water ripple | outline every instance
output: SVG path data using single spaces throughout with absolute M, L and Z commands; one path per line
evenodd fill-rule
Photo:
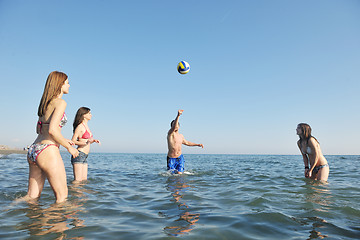
M 325 184 L 307 179 L 302 176 L 302 160 L 300 156 L 234 155 L 185 155 L 187 174 L 181 175 L 172 175 L 166 171 L 164 154 L 89 154 L 89 180 L 81 184 L 69 184 L 72 180 L 72 170 L 68 154 L 62 152 L 68 177 L 69 187 L 69 201 L 60 205 L 53 204 L 54 197 L 51 189 L 47 182 L 40 200 L 32 202 L 19 202 L 15 200 L 26 194 L 27 172 L 27 164 L 23 155 L 15 155 L 2 158 L 0 163 L 7 167 L 0 168 L 1 187 L 0 192 L 0 239 L 79 239 L 173 239 L 179 237 L 187 239 L 318 239 L 322 238 L 337 239 L 358 239 L 360 235 L 360 181 L 356 172 L 349 172 L 333 163 L 340 159 L 343 166 L 351 166 L 360 167 L 359 156 L 326 156 L 331 166 L 329 183 Z

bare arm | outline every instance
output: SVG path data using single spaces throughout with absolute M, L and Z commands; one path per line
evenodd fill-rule
M 193 143 L 184 139 L 183 138 L 183 143 L 181 143 L 187 146 L 196 146 L 204 148 L 203 144 L 199 144 Z
M 84 127 L 82 125 L 78 125 L 76 128 L 72 138 L 73 143 L 81 147 L 85 146 L 89 144 L 89 141 L 79 141 L 79 140 L 84 133 L 85 131 L 84 132 Z
M 89 140 L 90 145 L 91 144 L 95 142 L 96 143 L 100 144 L 101 146 L 101 144 L 100 140 L 92 138 L 90 139 Z
M 72 142 L 77 145 L 81 147 L 83 147 L 89 144 L 91 144 L 95 142 L 99 144 L 101 144 L 100 140 L 99 140 L 92 138 L 86 140 L 88 141 L 80 141 L 81 137 L 85 132 L 86 130 L 84 126 L 80 125 L 79 124 L 76 128 L 72 138 Z
M 72 155 L 76 157 L 78 155 L 78 151 L 70 145 L 69 140 L 65 139 L 61 133 L 60 123 L 61 119 L 62 118 L 65 111 L 67 105 L 65 101 L 59 98 L 55 104 L 54 111 L 51 118 L 49 125 L 49 135 L 58 143 L 67 149 Z
M 303 158 L 305 169 L 304 173 L 305 177 L 309 177 L 309 160 L 307 154 L 304 154 L 301 149 L 300 141 L 300 139 L 297 143 L 298 146 Z
M 314 152 L 315 153 L 310 156 L 312 161 L 310 161 L 310 163 L 313 162 L 309 171 L 309 177 L 311 177 L 312 172 L 316 165 L 319 160 L 320 156 L 318 149 L 318 144 L 314 138 L 311 138 L 310 137 L 308 146 L 310 147 L 312 152 Z
M 304 162 L 304 166 L 307 167 L 309 166 L 309 160 L 307 154 L 304 154 L 301 149 L 300 143 L 300 139 L 297 143 L 298 146 L 301 154 L 302 154 L 303 160 Z
M 178 110 L 178 113 L 176 119 L 175 117 L 175 122 L 171 127 L 171 128 L 168 133 L 168 135 L 169 135 L 174 132 L 179 121 L 179 118 L 182 114 L 184 110 Z

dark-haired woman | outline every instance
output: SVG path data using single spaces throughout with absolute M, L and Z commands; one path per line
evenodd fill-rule
M 297 127 L 296 132 L 300 139 L 298 140 L 297 144 L 301 153 L 303 157 L 305 168 L 305 177 L 317 180 L 327 181 L 329 174 L 329 166 L 327 161 L 321 152 L 320 145 L 316 138 L 311 135 L 311 128 L 308 124 L 304 123 L 300 123 Z
M 92 117 L 90 109 L 86 107 L 82 107 L 78 109 L 75 117 L 73 125 L 73 129 L 74 135 L 73 133 L 72 141 L 78 146 L 79 156 L 70 158 L 73 166 L 74 180 L 76 182 L 87 180 L 88 167 L 87 158 L 90 151 L 90 145 L 95 142 L 100 144 L 100 141 L 93 138 L 93 136 L 88 126 L 88 121 L 90 121 Z

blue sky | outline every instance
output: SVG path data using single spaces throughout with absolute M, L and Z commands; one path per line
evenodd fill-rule
M 312 126 L 314 135 L 320 142 L 324 154 L 360 154 L 360 115 L 359 111 L 360 65 L 360 1 L 350 0 L 284 1 L 146 1 L 35 1 L 0 0 L 0 69 L 1 93 L 0 144 L 19 147 L 31 144 L 36 137 L 35 128 L 38 106 L 47 76 L 53 70 L 63 71 L 70 77 L 70 93 L 64 97 L 68 104 L 66 111 L 70 121 L 62 132 L 65 137 L 71 138 L 74 115 L 80 106 L 91 107 L 93 118 L 89 125 L 95 137 L 103 141 L 101 146 L 93 145 L 93 152 L 167 153 L 166 137 L 170 122 L 175 118 L 178 109 L 185 109 L 180 121 L 182 132 L 187 140 L 205 144 L 205 149 L 184 147 L 183 153 L 276 154 L 299 154 L 296 144 L 298 138 L 295 133 L 296 124 L 306 122 Z M 189 62 L 192 70 L 184 76 L 176 72 L 177 63 L 182 60 Z

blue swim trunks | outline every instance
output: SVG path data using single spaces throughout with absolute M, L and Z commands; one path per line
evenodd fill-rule
M 181 155 L 177 158 L 169 158 L 167 155 L 167 170 L 171 170 L 173 172 L 171 173 L 184 172 L 184 167 L 185 161 L 183 155 Z

